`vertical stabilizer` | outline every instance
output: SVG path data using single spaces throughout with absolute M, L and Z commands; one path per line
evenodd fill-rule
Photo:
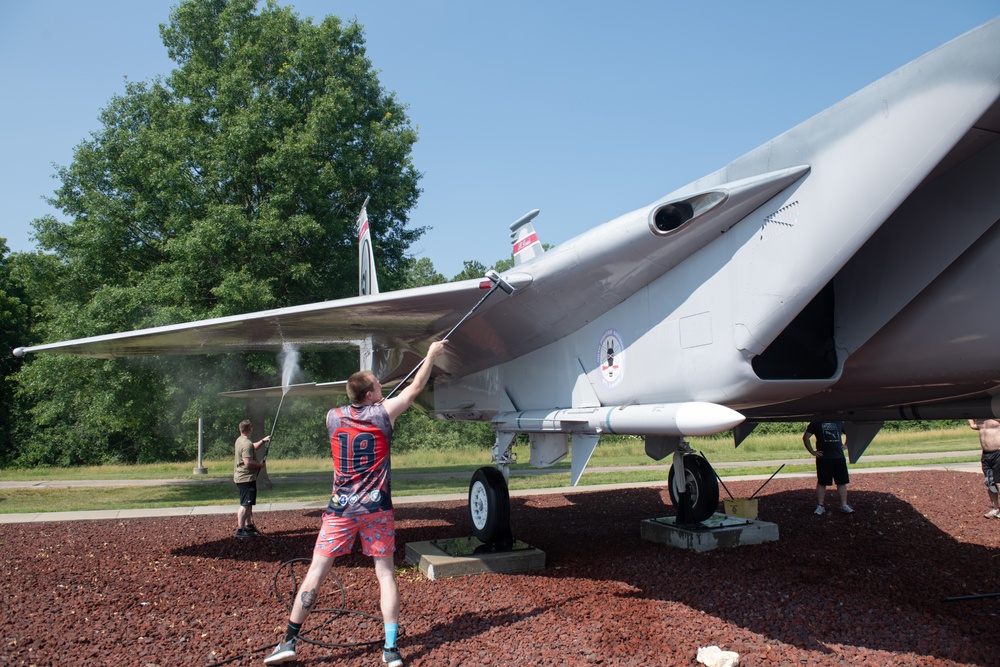
M 366 198 L 357 220 L 359 247 L 359 296 L 362 296 L 379 293 L 377 278 L 374 261 L 369 222 L 366 207 L 370 197 Z
M 544 250 L 540 242 L 531 222 L 539 213 L 539 209 L 534 209 L 510 225 L 514 267 L 542 254 Z
M 359 251 L 359 296 L 373 295 L 379 293 L 372 246 L 370 228 L 366 206 L 371 196 L 365 198 L 365 200 L 357 220 Z M 359 344 L 360 370 L 372 370 L 374 353 L 372 337 L 368 334 Z

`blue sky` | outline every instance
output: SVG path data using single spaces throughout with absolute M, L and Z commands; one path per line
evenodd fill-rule
M 386 90 L 394 91 L 420 132 L 414 155 L 423 191 L 410 223 L 430 229 L 410 250 L 450 278 L 461 270 L 463 259 L 489 263 L 509 255 L 508 225 L 530 209 L 542 209 L 534 224 L 543 241 L 557 244 L 617 215 L 647 204 L 720 167 L 925 52 L 999 15 L 1000 0 L 941 2 L 886 0 L 728 2 L 622 1 L 616 3 L 506 0 L 502 2 L 301 0 L 288 3 L 303 17 L 335 14 L 364 24 L 369 56 Z M 175 0 L 0 0 L 0 129 L 0 233 L 12 250 L 32 250 L 30 221 L 45 214 L 61 215 L 42 200 L 56 189 L 55 165 L 69 165 L 74 147 L 99 128 L 98 113 L 123 88 L 125 79 L 143 82 L 173 69 L 157 33 Z

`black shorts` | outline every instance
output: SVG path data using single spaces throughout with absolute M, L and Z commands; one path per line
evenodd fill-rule
M 242 482 L 236 484 L 239 490 L 240 496 L 240 506 L 252 506 L 256 504 L 257 490 L 256 480 L 248 482 Z
M 1000 451 L 995 452 L 983 452 L 981 458 L 981 462 L 984 475 L 984 482 L 990 490 L 996 490 L 996 484 L 1000 479 Z
M 819 456 L 816 460 L 817 483 L 822 486 L 830 486 L 835 482 L 838 486 L 842 485 L 846 485 L 850 483 L 846 458 L 826 459 Z

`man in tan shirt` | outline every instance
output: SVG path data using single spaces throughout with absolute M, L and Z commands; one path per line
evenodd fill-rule
M 994 419 L 968 419 L 971 428 L 978 431 L 982 453 L 981 461 L 984 474 L 984 479 L 992 505 L 992 509 L 984 514 L 985 518 L 1000 518 L 1000 503 L 998 503 L 998 490 L 996 484 L 1000 477 L 1000 420 Z
M 265 469 L 266 464 L 263 459 L 266 451 L 261 447 L 271 439 L 269 435 L 256 442 L 251 441 L 252 426 L 250 420 L 244 420 L 239 425 L 240 436 L 234 443 L 234 480 L 240 492 L 240 504 L 237 514 L 237 524 L 236 537 L 243 538 L 253 537 L 259 534 L 254 524 L 252 512 L 256 499 L 257 491 L 256 480 L 259 472 Z

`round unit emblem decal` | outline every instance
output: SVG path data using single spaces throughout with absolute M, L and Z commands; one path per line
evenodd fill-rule
M 613 388 L 619 384 L 624 376 L 625 358 L 625 345 L 619 332 L 614 329 L 608 329 L 602 336 L 598 351 L 598 366 L 600 370 L 603 383 L 609 388 Z

